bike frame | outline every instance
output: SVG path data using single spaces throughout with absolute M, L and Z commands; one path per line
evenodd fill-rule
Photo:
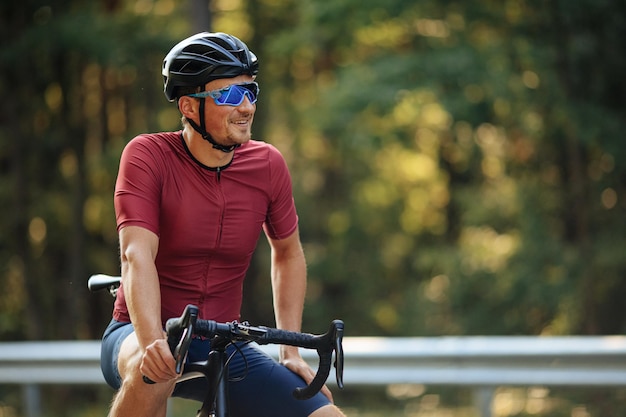
M 226 350 L 229 342 L 226 340 L 219 340 L 216 338 L 212 341 L 212 345 L 207 360 L 203 362 L 186 364 L 180 382 L 186 381 L 185 375 L 200 373 L 206 378 L 208 385 L 207 391 L 201 407 L 197 414 L 197 417 L 228 417 L 228 369 L 226 365 L 228 357 Z M 213 343 L 216 343 L 214 347 Z

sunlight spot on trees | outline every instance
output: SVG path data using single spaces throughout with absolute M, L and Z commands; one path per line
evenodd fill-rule
M 45 240 L 47 233 L 47 227 L 45 221 L 40 217 L 34 217 L 29 223 L 28 231 L 30 240 L 35 244 L 41 244 Z
M 402 212 L 399 219 L 400 225 L 403 231 L 413 235 L 417 235 L 421 233 L 424 229 L 424 225 L 422 219 L 422 215 L 423 211 L 417 211 L 406 208 Z
M 242 8 L 242 4 L 241 0 L 214 0 L 211 4 L 212 8 L 217 11 L 233 11 L 238 10 Z
M 505 14 L 507 21 L 513 24 L 517 24 L 524 15 L 524 8 L 525 6 L 521 0 L 509 0 L 504 3 L 504 8 Z
M 392 119 L 397 126 L 414 126 L 418 118 L 421 104 L 421 95 L 414 93 L 408 94 L 407 92 L 394 108 L 392 114 Z
M 397 268 L 400 264 L 414 249 L 413 239 L 409 236 L 403 233 L 397 233 L 385 238 L 381 247 L 381 254 L 383 262 L 388 269 Z
M 172 0 L 157 0 L 154 4 L 154 13 L 157 15 L 166 16 L 171 14 L 174 10 L 175 6 L 175 2 Z
M 607 173 L 611 173 L 614 170 L 615 166 L 615 161 L 614 157 L 610 154 L 606 153 L 603 153 L 600 159 L 600 166 L 603 172 Z
M 108 129 L 112 136 L 116 136 L 124 134 L 127 128 L 127 123 L 125 110 L 126 108 L 126 102 L 120 97 L 113 97 L 107 101 L 107 125 Z
M 302 171 L 299 177 L 299 189 L 308 194 L 314 194 L 321 189 L 324 185 L 324 178 L 322 170 L 318 168 L 312 167 L 308 167 Z
M 505 138 L 498 128 L 492 124 L 488 123 L 483 123 L 476 129 L 476 142 L 486 154 L 502 155 L 504 152 Z
M 134 4 L 134 9 L 133 7 L 134 12 L 138 15 L 145 15 L 149 14 L 152 10 L 153 6 L 153 1 L 151 0 L 136 0 Z
M 450 192 L 447 183 L 443 183 L 442 180 L 431 185 L 429 196 L 429 200 L 432 205 L 437 208 L 443 208 L 447 207 L 450 201 Z
M 618 201 L 618 196 L 616 192 L 613 188 L 607 188 L 601 192 L 601 201 L 603 206 L 607 209 L 611 209 L 615 207 Z
M 438 128 L 445 129 L 449 127 L 451 123 L 452 119 L 449 113 L 438 103 L 430 103 L 423 106 L 420 116 L 421 121 L 424 125 Z
M 450 283 L 448 276 L 444 275 L 437 275 L 431 279 L 429 283 L 425 286 L 424 291 L 426 298 L 433 302 L 437 303 L 446 300 L 447 296 L 446 292 L 449 289 Z
M 535 89 L 539 87 L 540 81 L 539 75 L 534 72 L 528 70 L 523 72 L 522 77 L 522 81 L 525 86 L 531 89 Z
M 388 207 L 396 200 L 397 194 L 395 190 L 387 183 L 378 179 L 371 179 L 361 183 L 358 187 L 357 194 L 360 200 L 373 207 L 378 208 Z
M 426 155 L 417 153 L 411 153 L 407 152 L 398 158 L 398 170 L 401 177 L 399 177 L 407 182 L 412 183 L 434 179 L 437 175 L 438 171 L 437 163 L 430 157 Z
M 441 143 L 440 139 L 436 132 L 429 128 L 418 128 L 415 134 L 415 138 L 416 144 L 419 150 L 424 153 L 432 157 L 437 157 Z
M 329 215 L 328 220 L 328 230 L 331 235 L 339 235 L 343 234 L 347 231 L 350 226 L 350 217 L 346 212 L 342 211 L 335 211 Z
M 363 45 L 370 46 L 376 46 L 386 48 L 396 47 L 396 46 L 405 42 L 408 38 L 408 28 L 401 19 L 390 19 L 388 20 L 382 21 L 370 26 L 363 27 L 357 30 L 355 36 L 358 42 Z
M 447 228 L 447 218 L 443 212 L 430 207 L 429 209 L 425 211 L 423 218 L 423 223 L 426 229 L 433 234 L 440 235 L 444 234 Z
M 456 31 L 460 31 L 465 29 L 466 25 L 465 17 L 460 13 L 448 11 L 446 18 L 446 22 L 449 28 Z
M 485 96 L 484 89 L 479 85 L 475 84 L 471 84 L 464 87 L 463 91 L 466 98 L 469 102 L 474 104 L 482 102 Z
M 378 305 L 374 310 L 374 318 L 376 322 L 379 326 L 387 331 L 393 331 L 398 323 L 398 315 L 396 310 L 394 306 L 387 302 L 383 302 Z
M 543 119 L 540 114 L 530 111 L 525 114 L 521 116 L 524 123 L 524 125 L 530 132 L 538 135 L 543 128 Z
M 504 269 L 507 265 L 508 260 L 515 252 L 519 246 L 519 237 L 511 233 L 507 233 L 499 234 L 492 228 L 488 226 L 480 227 L 468 227 L 463 230 L 459 239 L 459 243 L 463 256 L 463 262 L 465 267 L 471 272 L 476 272 L 482 270 L 495 273 Z
M 429 194 L 427 190 L 423 188 L 419 187 L 411 188 L 407 193 L 405 201 L 407 208 L 415 212 L 422 212 L 428 207 L 429 203 Z
M 498 178 L 504 174 L 504 165 L 501 159 L 495 157 L 489 156 L 484 158 L 481 164 L 482 171 L 485 176 L 492 179 Z
M 449 201 L 449 193 L 446 187 L 436 184 L 427 189 L 419 187 L 415 187 L 407 191 L 405 199 L 405 207 L 401 214 L 399 219 L 402 230 L 408 234 L 413 235 L 419 234 L 425 229 L 435 234 L 439 234 L 445 232 L 447 225 L 447 219 L 445 213 L 442 209 L 446 207 Z
M 391 145 L 378 152 L 376 159 L 376 164 L 382 176 L 386 179 L 394 183 L 401 184 L 414 184 L 422 182 L 430 182 L 437 178 L 439 174 L 439 169 L 436 161 L 430 156 L 420 152 L 404 148 L 398 145 Z
M 452 117 L 436 99 L 436 95 L 431 90 L 421 90 L 417 91 L 401 91 L 398 95 L 398 101 L 392 112 L 392 122 L 397 126 L 411 126 L 428 127 L 434 129 L 448 129 L 452 122 Z
M 104 210 L 104 201 L 98 196 L 92 196 L 86 200 L 83 210 L 83 221 L 86 228 L 88 230 L 91 232 L 95 232 L 100 230 L 102 222 L 102 217 Z
M 254 30 L 253 26 L 249 23 L 249 15 L 239 8 L 235 8 L 231 6 L 241 3 L 240 0 L 231 1 L 227 0 L 223 0 L 213 5 L 215 12 L 213 15 L 213 26 L 216 31 L 224 32 L 234 34 L 244 42 L 249 42 Z
M 495 98 L 493 106 L 494 112 L 498 117 L 503 118 L 504 118 L 510 115 L 511 111 L 511 105 L 509 101 L 502 98 Z
M 13 313 L 19 311 L 24 307 L 26 298 L 24 272 L 25 268 L 23 260 L 17 256 L 12 256 L 8 261 L 4 269 L 3 290 L 0 294 L 0 310 L 5 314 Z
M 44 93 L 44 97 L 46 104 L 51 111 L 55 111 L 61 108 L 63 98 L 63 92 L 61 86 L 57 83 L 51 83 L 46 89 Z
M 323 137 L 317 135 L 303 134 L 300 143 L 302 150 L 302 156 L 308 159 L 315 160 L 323 159 L 327 157 L 328 153 L 328 147 Z
M 63 177 L 67 179 L 75 176 L 78 171 L 78 160 L 76 155 L 74 151 L 68 148 L 60 157 L 59 164 L 59 168 L 61 173 Z
M 430 37 L 444 38 L 449 36 L 449 30 L 447 22 L 442 20 L 434 19 L 423 19 L 417 19 L 414 26 L 418 34 L 423 36 Z

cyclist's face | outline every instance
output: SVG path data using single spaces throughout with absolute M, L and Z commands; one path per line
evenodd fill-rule
M 243 144 L 251 139 L 251 128 L 256 108 L 256 104 L 252 104 L 247 96 L 239 106 L 221 105 L 216 104 L 213 99 L 209 98 L 205 99 L 205 117 L 206 129 L 216 142 L 225 146 L 229 146 L 237 144 Z M 253 81 L 253 77 L 246 75 L 241 75 L 234 78 L 222 79 L 211 81 L 205 85 L 205 91 L 217 90 L 233 84 L 239 84 Z

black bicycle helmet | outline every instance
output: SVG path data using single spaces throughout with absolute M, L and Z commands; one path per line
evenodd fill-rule
M 258 72 L 258 59 L 241 40 L 234 36 L 219 32 L 215 33 L 203 32 L 190 37 L 182 41 L 173 47 L 164 59 L 162 73 L 164 80 L 164 92 L 167 99 L 171 102 L 177 98 L 177 88 L 203 86 L 212 80 L 224 78 L 231 78 L 244 74 L 255 76 Z

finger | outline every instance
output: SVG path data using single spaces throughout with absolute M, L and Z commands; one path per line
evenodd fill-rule
M 156 382 L 163 382 L 177 377 L 178 375 L 175 371 L 175 363 L 168 348 L 164 349 L 163 348 L 161 343 L 154 343 L 148 347 L 142 358 L 140 369 L 143 375 L 144 375 Z
M 300 376 L 304 381 L 307 385 L 311 383 L 315 376 L 315 372 L 306 362 L 302 361 L 285 361 L 284 365 L 293 372 Z M 325 384 L 320 391 L 323 395 L 327 397 L 331 403 L 334 403 L 333 395 L 329 388 Z
M 308 384 L 313 380 L 315 374 L 313 370 L 303 361 L 295 361 L 291 360 L 289 361 L 285 361 L 284 364 L 287 368 L 293 372 L 298 375 Z

